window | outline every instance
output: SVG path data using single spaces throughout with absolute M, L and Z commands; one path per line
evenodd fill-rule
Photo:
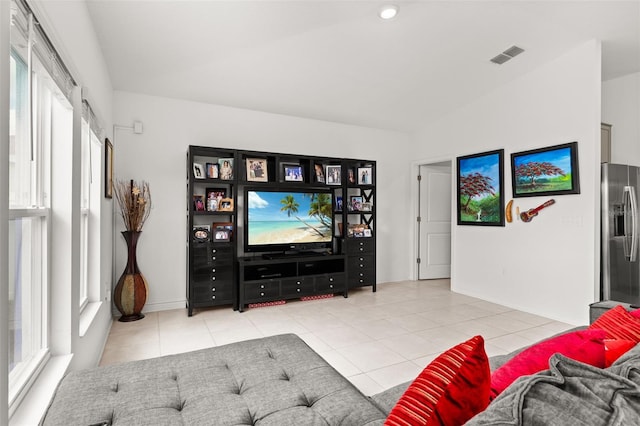
M 97 124 L 97 120 L 86 100 L 83 104 L 81 150 L 81 184 L 80 245 L 80 270 L 79 303 L 81 312 L 86 306 L 88 302 L 99 301 L 100 282 L 98 256 L 94 254 L 99 252 L 101 186 L 101 161 L 102 145 L 96 134 L 102 132 Z
M 70 137 L 73 127 L 73 110 L 67 98 L 69 94 L 67 82 L 72 81 L 63 68 L 27 6 L 20 1 L 12 2 L 10 70 L 10 127 L 9 214 L 9 358 L 9 404 L 11 412 L 31 379 L 49 355 L 49 273 L 51 206 L 51 147 Z

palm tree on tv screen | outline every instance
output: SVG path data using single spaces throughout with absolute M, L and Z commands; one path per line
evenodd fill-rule
M 320 222 L 328 228 L 330 227 L 327 221 L 327 204 L 328 206 L 328 213 L 331 214 L 331 205 L 329 200 L 328 202 L 328 194 L 314 194 L 312 196 L 309 213 L 309 216 L 316 217 L 320 220 Z M 326 236 L 322 231 L 311 225 L 295 215 L 299 210 L 299 203 L 297 202 L 292 194 L 288 194 L 279 202 L 283 205 L 280 210 L 286 212 L 289 218 L 293 213 L 295 218 L 313 230 L 322 237 Z M 315 196 L 320 196 L 322 195 L 326 196 L 321 199 Z

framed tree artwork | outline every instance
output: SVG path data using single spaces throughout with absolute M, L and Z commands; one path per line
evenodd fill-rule
M 504 197 L 503 193 L 504 179 L 504 149 L 457 157 L 457 225 L 504 226 Z
M 563 144 L 511 154 L 511 174 L 513 194 L 513 198 L 522 197 L 574 194 L 580 194 L 578 163 L 577 142 Z

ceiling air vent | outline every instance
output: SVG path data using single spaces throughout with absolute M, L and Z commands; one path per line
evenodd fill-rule
M 517 46 L 512 46 L 496 56 L 490 60 L 492 62 L 496 64 L 500 65 L 504 63 L 523 52 L 525 50 Z

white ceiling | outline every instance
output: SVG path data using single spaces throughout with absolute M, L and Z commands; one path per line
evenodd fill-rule
M 351 124 L 410 132 L 558 56 L 575 46 L 594 38 L 602 40 L 604 80 L 640 71 L 640 0 L 614 1 L 486 1 L 389 1 L 401 7 L 396 19 L 383 22 L 376 13 L 384 1 L 304 0 L 274 1 L 104 0 L 86 0 L 105 57 L 114 89 Z M 500 67 L 488 60 L 513 45 L 525 48 L 524 53 Z

